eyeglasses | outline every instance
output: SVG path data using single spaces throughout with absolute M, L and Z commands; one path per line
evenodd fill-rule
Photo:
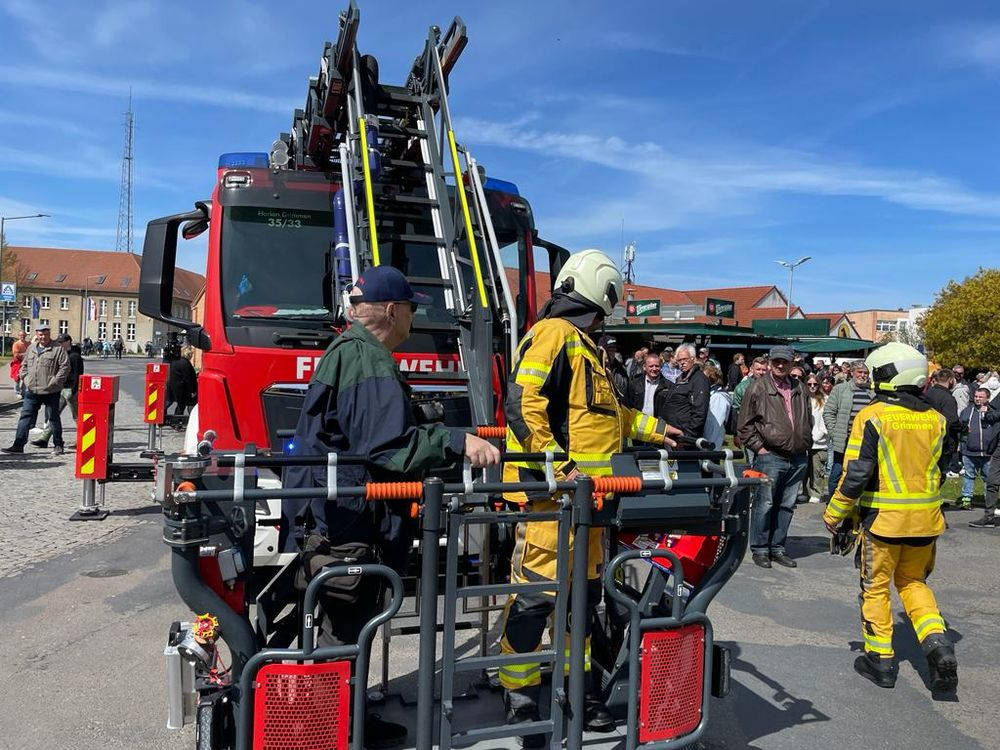
M 818 387 L 818 383 L 814 381 L 810 381 L 806 384 L 811 388 L 815 388 Z
M 690 357 L 676 357 L 675 360 L 678 363 L 682 363 L 687 361 L 691 361 L 693 359 Z

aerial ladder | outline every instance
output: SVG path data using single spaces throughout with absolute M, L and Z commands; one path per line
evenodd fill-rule
M 295 111 L 291 132 L 282 134 L 271 150 L 271 165 L 287 168 L 333 170 L 341 174 L 347 218 L 346 244 L 338 245 L 338 289 L 353 281 L 366 266 L 389 264 L 401 269 L 413 286 L 435 298 L 436 319 L 416 319 L 412 338 L 403 348 L 449 355 L 454 366 L 427 373 L 407 372 L 411 380 L 450 381 L 451 387 L 468 392 L 472 424 L 493 424 L 498 417 L 497 382 L 505 379 L 505 367 L 517 342 L 516 309 L 486 197 L 484 171 L 456 137 L 448 101 L 448 78 L 468 41 L 465 24 L 457 16 L 443 35 L 436 25 L 429 30 L 423 51 L 417 56 L 403 87 L 380 83 L 377 59 L 359 53 L 356 46 L 359 12 L 354 2 L 341 16 L 338 42 L 326 45 L 317 76 L 310 79 L 306 108 Z

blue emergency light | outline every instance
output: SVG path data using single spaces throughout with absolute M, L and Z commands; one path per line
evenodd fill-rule
M 520 196 L 518 188 L 514 183 L 489 177 L 484 181 L 484 190 L 491 190 Z
M 223 154 L 219 157 L 219 168 L 269 168 L 268 153 L 252 152 L 234 152 Z

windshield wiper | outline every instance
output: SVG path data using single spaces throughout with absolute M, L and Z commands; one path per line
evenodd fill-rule
M 267 320 L 280 320 L 333 321 L 335 317 L 328 311 L 324 311 L 313 314 L 303 312 L 299 313 L 257 314 L 233 314 L 233 318 L 240 319 Z

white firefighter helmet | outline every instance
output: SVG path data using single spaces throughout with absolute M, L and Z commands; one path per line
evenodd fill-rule
M 623 281 L 621 273 L 613 261 L 603 252 L 597 249 L 585 249 L 570 256 L 562 267 L 556 279 L 555 289 L 575 298 L 588 302 L 603 311 L 604 316 L 610 316 L 615 306 L 623 297 Z
M 922 388 L 928 379 L 928 364 L 926 356 L 913 347 L 897 342 L 891 342 L 880 347 L 869 354 L 865 362 L 871 373 L 873 386 L 876 391 L 892 392 L 902 387 Z

